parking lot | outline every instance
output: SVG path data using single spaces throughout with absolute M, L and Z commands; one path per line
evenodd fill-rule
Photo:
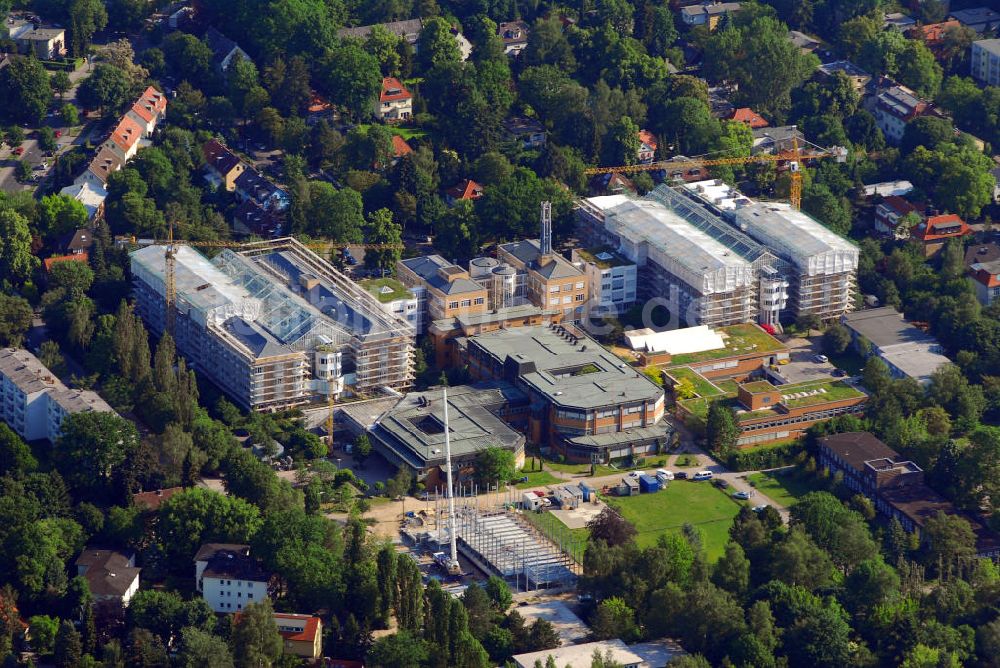
M 790 363 L 777 367 L 777 372 L 789 383 L 796 383 L 833 378 L 836 367 L 829 362 L 817 361 L 816 356 L 821 353 L 821 339 L 818 337 L 811 341 L 804 339 L 790 339 L 787 343 L 790 348 Z

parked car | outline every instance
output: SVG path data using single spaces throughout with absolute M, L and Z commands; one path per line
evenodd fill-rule
M 749 500 L 752 496 L 751 492 L 745 491 L 737 491 L 732 495 L 734 499 L 743 500 Z
M 20 156 L 24 154 L 24 148 L 19 146 L 13 149 L 13 154 L 17 156 Z
M 691 479 L 695 481 L 710 480 L 713 478 L 713 473 L 707 470 L 696 472 Z
M 838 378 L 847 376 L 847 372 L 845 370 L 841 369 L 835 369 L 832 373 L 833 376 Z
M 675 479 L 682 480 L 684 480 L 688 478 L 688 474 L 683 471 L 679 471 L 675 473 Z
M 637 479 L 647 474 L 643 471 L 633 471 L 628 474 L 630 476 L 629 477 Z
M 674 479 L 674 474 L 668 470 L 662 469 L 658 469 L 656 472 L 656 477 L 664 481 L 670 481 Z
M 822 354 L 819 354 L 814 357 L 814 361 L 821 363 L 827 363 L 829 360 L 827 356 Z
M 53 135 L 57 138 L 61 138 L 63 134 L 64 133 L 60 130 L 56 130 Z
M 763 512 L 766 508 L 770 507 L 769 504 L 760 504 L 762 505 L 757 505 L 752 508 L 753 512 L 758 513 Z
M 720 489 L 725 489 L 729 487 L 729 483 L 725 479 L 720 478 L 716 479 L 713 479 L 711 483 Z

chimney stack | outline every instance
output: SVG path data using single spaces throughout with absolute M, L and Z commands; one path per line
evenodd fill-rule
M 540 254 L 543 261 L 549 258 L 552 254 L 552 239 L 551 216 L 551 204 L 548 200 L 541 202 L 541 225 L 540 248 Z

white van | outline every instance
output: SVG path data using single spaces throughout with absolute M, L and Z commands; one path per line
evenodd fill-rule
M 708 470 L 704 470 L 698 472 L 693 475 L 692 480 L 697 481 L 705 480 L 709 480 L 713 478 L 713 473 Z
M 674 474 L 668 470 L 662 469 L 658 469 L 656 472 L 656 476 L 659 480 L 664 481 L 670 481 L 674 480 Z

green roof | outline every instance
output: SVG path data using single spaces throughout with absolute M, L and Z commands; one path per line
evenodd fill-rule
M 753 382 L 742 384 L 742 388 L 751 393 L 761 393 L 774 391 L 777 388 L 769 382 L 765 381 L 757 381 Z
M 750 353 L 765 353 L 786 349 L 784 344 L 754 324 L 745 323 L 719 328 L 720 332 L 724 333 L 725 347 L 701 352 L 680 354 L 672 357 L 670 366 L 685 366 Z
M 601 269 L 609 269 L 615 267 L 635 264 L 616 252 L 609 246 L 601 246 L 590 249 L 576 249 L 576 254 L 584 261 L 593 264 Z
M 408 289 L 399 281 L 393 278 L 385 277 L 387 278 L 367 279 L 360 282 L 360 285 L 367 290 L 382 303 L 387 303 L 401 299 L 411 298 L 412 296 Z
M 782 395 L 782 400 L 778 404 L 790 409 L 807 407 L 847 399 L 865 397 L 865 393 L 841 380 L 831 379 L 823 379 L 794 384 L 773 386 L 773 389 Z M 753 411 L 746 411 L 736 398 L 731 397 L 702 397 L 681 401 L 680 405 L 695 415 L 704 419 L 707 415 L 709 406 L 713 400 L 723 401 L 739 412 L 737 417 L 739 421 L 769 416 L 774 414 L 774 408 L 769 408 Z M 764 381 L 757 381 L 743 386 L 772 385 Z

